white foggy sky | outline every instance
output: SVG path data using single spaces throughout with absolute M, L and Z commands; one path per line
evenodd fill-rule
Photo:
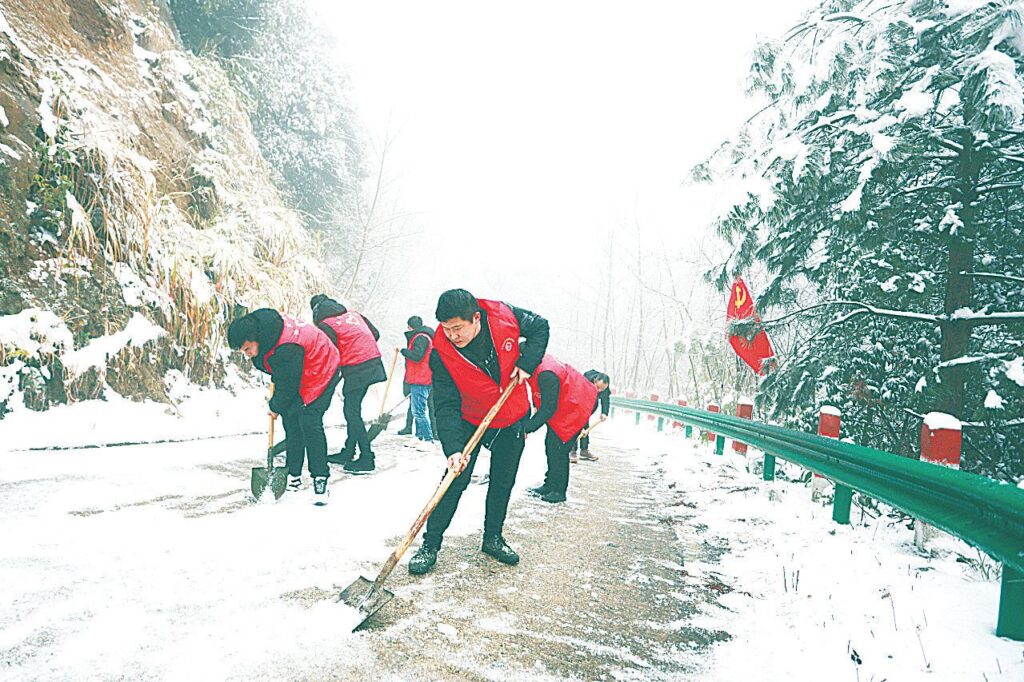
M 452 285 L 542 311 L 551 282 L 565 290 L 598 286 L 603 274 L 595 267 L 607 231 L 640 222 L 646 234 L 663 234 L 676 246 L 699 239 L 707 230 L 708 208 L 679 186 L 691 168 L 733 132 L 755 110 L 741 90 L 756 38 L 781 35 L 813 0 L 719 0 L 715 2 L 521 2 L 517 3 L 309 0 L 337 39 L 339 56 L 351 75 L 357 107 L 371 135 L 380 140 L 388 129 L 395 139 L 391 166 L 405 208 L 414 212 L 423 237 L 409 271 L 426 279 L 405 301 L 430 323 L 437 294 Z

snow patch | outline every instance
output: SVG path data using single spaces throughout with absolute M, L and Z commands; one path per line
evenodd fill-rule
M 48 77 L 42 77 L 39 81 L 40 93 L 40 103 L 38 107 L 38 111 L 40 118 L 40 126 L 48 139 L 52 140 L 56 138 L 58 130 L 58 125 L 56 117 L 53 111 L 53 102 L 56 92 L 56 86 L 53 80 Z
M 989 390 L 984 401 L 984 407 L 988 409 L 1004 409 L 1004 401 L 995 390 Z
M 128 346 L 140 347 L 166 334 L 164 329 L 153 323 L 139 313 L 135 313 L 123 331 L 92 339 L 86 346 L 67 354 L 62 358 L 65 368 L 75 377 L 92 368 L 104 368 L 108 360 L 115 356 Z
M 437 631 L 447 637 L 453 642 L 458 642 L 458 633 L 455 627 L 449 624 L 443 623 L 438 623 L 436 626 Z
M 6 353 L 21 351 L 31 356 L 37 356 L 41 354 L 58 354 L 73 347 L 73 336 L 63 321 L 52 312 L 35 308 L 28 308 L 14 315 L 0 316 L 0 344 Z
M 841 416 L 841 410 L 835 406 L 825 405 L 820 408 L 820 413 L 823 414 L 839 417 Z
M 1005 373 L 1008 379 L 1009 379 L 1018 385 L 1024 388 L 1024 357 L 1018 357 L 1006 363 Z
M 945 413 L 937 412 L 930 412 L 925 416 L 924 421 L 925 426 L 931 430 L 948 430 L 961 431 L 962 428 L 960 420 L 953 416 Z

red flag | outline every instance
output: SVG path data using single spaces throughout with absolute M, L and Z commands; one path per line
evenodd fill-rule
M 739 335 L 733 335 L 729 337 L 729 342 L 739 357 L 759 375 L 763 375 L 766 369 L 765 361 L 775 355 L 766 333 L 763 329 L 758 331 L 752 340 Z M 731 320 L 748 320 L 752 317 L 756 323 L 761 321 L 756 312 L 752 295 L 742 279 L 737 278 L 733 285 L 726 312 L 727 322 Z

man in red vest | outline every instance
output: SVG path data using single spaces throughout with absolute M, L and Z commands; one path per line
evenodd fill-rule
M 338 351 L 321 332 L 311 325 L 264 307 L 237 319 L 229 326 L 227 334 L 229 345 L 233 350 L 241 350 L 257 369 L 271 375 L 275 390 L 267 408 L 272 417 L 281 416 L 286 434 L 286 459 L 289 476 L 288 491 L 300 490 L 303 459 L 308 457 L 308 468 L 313 479 L 314 503 L 319 506 L 326 504 L 329 472 L 323 417 L 331 402 L 334 391 L 340 379 Z
M 601 411 L 598 423 L 606 421 L 610 410 L 610 379 L 608 375 L 593 369 L 584 372 L 584 377 L 595 385 L 598 390 L 598 401 Z M 589 434 L 580 437 L 577 441 L 573 442 L 570 452 L 570 463 L 577 463 L 577 447 L 580 449 L 578 459 L 586 461 L 597 461 L 598 457 L 589 450 L 590 439 Z M 591 428 L 588 421 L 586 428 Z M 594 411 L 598 411 L 596 405 Z
M 311 298 L 310 303 L 315 324 L 335 345 L 340 355 L 341 373 L 344 379 L 342 391 L 344 416 L 346 423 L 347 437 L 345 445 L 340 454 L 330 457 L 329 461 L 343 464 L 345 471 L 353 473 L 367 473 L 375 470 L 375 460 L 362 416 L 362 403 L 370 386 L 386 380 L 386 374 L 377 343 L 379 332 L 363 315 L 349 310 L 342 304 L 321 293 Z M 354 459 L 358 448 L 359 458 Z
M 410 397 L 409 419 L 407 430 L 399 431 L 399 435 L 411 435 L 412 425 L 414 419 L 416 435 L 421 441 L 433 442 L 433 425 L 434 417 L 431 398 L 432 374 L 429 365 L 430 356 L 433 346 L 433 330 L 423 325 L 422 319 L 418 316 L 411 316 L 407 322 L 408 330 L 405 334 L 408 347 L 399 350 L 405 360 L 405 372 L 404 383 L 408 389 Z M 430 407 L 430 414 L 428 419 L 428 407 Z
M 439 437 L 451 471 L 459 474 L 428 519 L 422 545 L 409 562 L 410 574 L 424 574 L 434 566 L 444 533 L 451 521 L 463 492 L 469 483 L 480 448 L 463 452 L 467 441 L 513 378 L 520 382 L 491 423 L 480 443 L 491 451 L 482 551 L 503 563 L 515 566 L 520 558 L 505 542 L 502 531 L 524 444 L 523 421 L 530 411 L 525 381 L 536 369 L 546 350 L 549 333 L 548 322 L 539 315 L 501 302 L 477 299 L 465 289 L 445 291 L 438 300 L 436 316 L 440 323 L 433 337 L 433 351 L 430 358 Z M 525 338 L 522 351 L 519 340 Z
M 548 427 L 545 442 L 547 469 L 544 483 L 528 491 L 549 503 L 560 503 L 565 501 L 569 477 L 569 451 L 598 404 L 598 387 L 574 368 L 557 360 L 548 353 L 529 380 L 536 412 L 524 425 L 526 433 L 532 433 L 546 423 Z

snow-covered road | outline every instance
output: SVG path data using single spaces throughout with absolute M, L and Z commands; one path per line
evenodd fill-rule
M 401 437 L 386 433 L 377 443 L 379 471 L 370 477 L 333 476 L 331 505 L 315 509 L 308 489 L 275 503 L 253 504 L 248 491 L 250 468 L 259 465 L 266 441 L 259 435 L 159 445 L 45 452 L 0 452 L 0 679 L 741 679 L 1024 679 L 1024 647 L 992 636 L 999 583 L 963 560 L 977 555 L 949 538 L 936 541 L 931 557 L 914 553 L 911 532 L 884 516 L 839 529 L 831 524 L 828 507 L 812 504 L 805 485 L 757 480 L 737 454 L 717 459 L 710 448 L 621 419 L 594 434 L 601 461 L 573 466 L 568 504 L 550 506 L 523 494 L 542 477 L 542 437 L 529 439 L 505 535 L 524 558 L 517 568 L 502 567 L 478 551 L 485 485 L 470 485 L 432 575 L 412 579 L 401 566 L 390 580 L 397 597 L 361 633 L 349 633 L 350 612 L 334 602 L 339 589 L 360 574 L 372 576 L 438 482 L 442 464 L 440 452 L 409 447 Z M 31 416 L 31 423 L 9 420 L 12 443 L 59 443 L 71 438 L 56 419 Z M 116 431 L 130 431 L 146 420 L 126 406 Z M 218 426 L 226 433 L 241 428 L 226 414 Z

